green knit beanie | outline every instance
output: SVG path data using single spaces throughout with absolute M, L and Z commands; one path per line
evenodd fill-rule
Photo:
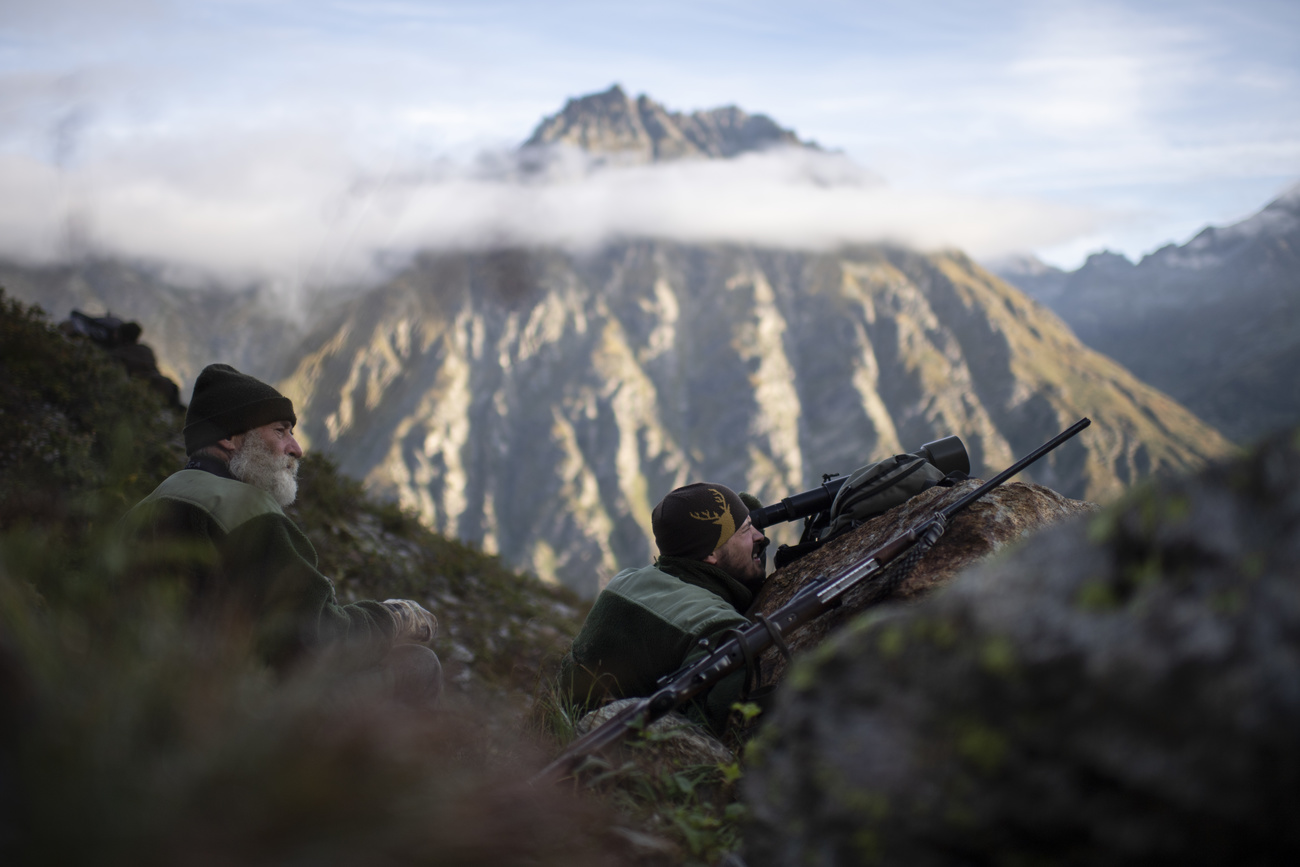
M 296 417 L 291 401 L 272 387 L 225 364 L 212 364 L 205 368 L 197 379 L 186 416 L 184 436 L 187 453 L 191 454 L 218 441 L 273 422 L 286 421 L 296 425 Z
M 724 544 L 740 527 L 749 515 L 749 509 L 739 496 L 726 486 L 709 483 L 697 483 L 674 489 L 652 511 L 652 529 L 661 555 L 694 559 L 702 559 Z

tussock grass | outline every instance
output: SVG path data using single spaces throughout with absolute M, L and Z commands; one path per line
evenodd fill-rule
M 748 724 L 760 713 L 757 705 L 747 704 L 735 708 L 742 723 L 730 732 L 724 743 L 714 740 L 680 714 L 671 714 L 648 728 L 633 732 L 621 745 L 605 754 L 586 757 L 565 785 L 583 797 L 610 805 L 620 818 L 612 833 L 629 845 L 638 864 L 715 865 L 739 850 L 746 809 L 739 801 L 740 757 Z M 584 704 L 573 702 L 561 687 L 556 665 L 540 681 L 528 724 L 538 737 L 549 741 L 555 754 L 574 739 L 600 724 L 599 712 L 589 715 Z

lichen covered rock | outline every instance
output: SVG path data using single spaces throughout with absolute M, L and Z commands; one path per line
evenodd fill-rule
M 946 591 L 912 607 L 885 609 L 859 618 L 792 669 L 762 735 L 751 745 L 744 795 L 754 817 L 745 842 L 750 865 L 826 863 L 953 864 L 1295 863 L 1300 847 L 1300 654 L 1300 433 L 1291 433 L 1193 477 L 1141 488 L 1102 513 L 1046 530 L 1023 547 L 967 572 Z

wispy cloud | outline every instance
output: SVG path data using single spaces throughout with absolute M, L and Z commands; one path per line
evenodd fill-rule
M 269 278 L 281 282 L 340 282 L 368 274 L 380 259 L 391 260 L 421 249 L 516 244 L 586 248 L 614 238 L 647 236 L 686 242 L 726 242 L 816 248 L 859 242 L 891 241 L 927 248 L 954 245 L 977 255 L 996 255 L 1031 244 L 1054 244 L 1097 223 L 1096 213 L 1009 197 L 900 193 L 838 155 L 792 150 L 748 155 L 738 159 L 596 169 L 574 154 L 541 176 L 522 171 L 513 153 L 482 154 L 470 163 L 397 161 L 371 168 L 358 166 L 325 136 L 305 135 L 252 137 L 235 144 L 184 147 L 165 139 L 66 170 L 24 158 L 0 161 L 0 185 L 10 192 L 0 203 L 0 244 L 5 254 L 43 261 L 67 255 L 70 236 L 85 248 L 187 265 L 229 279 Z

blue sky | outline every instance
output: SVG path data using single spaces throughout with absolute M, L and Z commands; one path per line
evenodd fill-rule
M 341 248 L 360 256 L 374 249 L 460 240 L 508 213 L 517 232 L 529 213 L 578 237 L 614 219 L 623 231 L 672 231 L 709 238 L 772 240 L 789 228 L 791 244 L 881 235 L 925 246 L 958 245 L 986 258 L 1022 250 L 1069 268 L 1103 246 L 1137 257 L 1167 242 L 1184 242 L 1201 227 L 1244 219 L 1300 178 L 1300 5 L 1293 2 L 1131 2 L 739 3 L 303 2 L 119 0 L 0 2 L 0 252 L 43 260 L 65 254 L 75 234 L 99 248 L 269 274 L 314 275 Z M 817 194 L 757 178 L 782 167 L 763 162 L 654 180 L 634 173 L 602 186 L 580 185 L 528 196 L 465 179 L 478 155 L 514 146 L 567 99 L 617 83 L 681 111 L 736 103 L 837 150 L 884 181 L 884 191 Z M 418 189 L 395 182 L 425 172 Z M 709 208 L 689 202 L 707 188 Z M 433 165 L 454 167 L 429 181 Z

